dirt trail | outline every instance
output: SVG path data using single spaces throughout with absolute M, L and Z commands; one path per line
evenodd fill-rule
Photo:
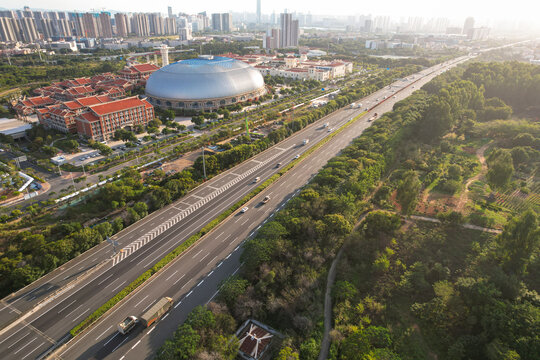
M 465 188 L 460 197 L 458 203 L 456 207 L 456 212 L 462 212 L 464 207 L 468 200 L 469 186 L 475 181 L 479 179 L 484 176 L 487 171 L 487 166 L 484 154 L 487 149 L 491 144 L 491 141 L 481 147 L 476 151 L 476 155 L 479 160 L 481 164 L 481 168 L 480 172 L 476 175 L 468 179 L 465 185 Z

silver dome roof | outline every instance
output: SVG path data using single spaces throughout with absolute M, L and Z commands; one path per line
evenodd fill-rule
M 198 100 L 231 97 L 257 90 L 264 86 L 264 81 L 262 76 L 258 71 L 248 64 L 231 58 L 206 56 L 193 59 L 179 61 L 166 66 L 154 72 L 146 82 L 146 94 L 151 97 L 175 100 Z

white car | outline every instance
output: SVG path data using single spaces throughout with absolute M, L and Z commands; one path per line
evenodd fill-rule
M 242 208 L 240 212 L 243 213 L 247 212 L 249 208 L 247 207 L 243 207 L 245 208 Z
M 299 154 L 295 156 L 294 159 L 297 159 L 301 156 Z
M 253 182 L 256 183 L 260 181 L 260 177 L 256 177 Z

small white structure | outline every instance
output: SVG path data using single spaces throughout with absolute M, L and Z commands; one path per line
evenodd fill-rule
M 169 48 L 166 44 L 162 44 L 159 49 L 161 53 L 162 59 L 162 67 L 169 65 L 169 59 L 168 54 L 170 47 Z

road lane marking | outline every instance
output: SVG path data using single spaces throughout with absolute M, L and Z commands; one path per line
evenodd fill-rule
M 78 300 L 73 300 L 71 303 L 64 307 L 59 311 L 57 313 L 59 314 L 64 310 L 70 306 Z
M 202 257 L 199 261 L 200 262 L 201 262 L 210 254 L 208 253 Z
M 11 345 L 7 347 L 10 348 L 12 347 L 20 341 L 24 339 L 24 338 L 30 334 L 32 333 L 29 332 L 23 336 L 18 340 Z
M 177 269 L 175 272 L 170 275 L 170 276 L 166 278 L 166 281 L 170 281 L 168 280 L 175 275 L 178 271 Z
M 111 274 L 111 275 L 104 279 L 100 282 L 97 284 L 100 285 L 114 275 L 115 274 Z
M 190 296 L 193 292 L 193 290 L 191 290 L 186 296 L 186 298 Z
M 226 258 L 224 259 L 228 259 L 231 255 L 232 254 L 228 254 Z
M 35 336 L 32 340 L 25 344 L 25 345 L 15 352 L 13 353 L 16 354 L 18 353 L 33 342 L 38 338 L 36 337 Z
M 209 273 L 208 273 L 207 277 L 211 276 L 212 275 L 214 271 L 213 270 Z
M 107 332 L 111 329 L 113 325 L 110 326 L 102 333 L 95 339 L 96 341 Z
M 28 354 L 21 358 L 21 360 L 25 359 L 27 357 L 34 352 L 40 347 L 44 344 L 46 343 L 44 342 L 42 342 L 30 352 Z
M 82 316 L 88 311 L 91 309 L 89 308 L 87 309 L 78 316 L 72 320 L 72 322 L 76 321 L 78 319 Z
M 224 232 L 223 230 L 220 234 L 215 237 L 215 239 L 219 238 L 220 237 L 224 234 Z
M 72 313 L 76 311 L 81 307 L 84 305 L 82 304 L 80 305 L 75 309 L 70 312 L 70 313 L 65 316 L 66 318 L 70 318 L 69 317 Z
M 141 341 L 142 340 L 140 340 L 130 348 L 133 350 Z
M 162 319 L 162 321 L 169 316 L 169 313 L 167 313 Z
M 199 287 L 204 281 L 204 279 L 200 281 L 196 286 L 197 287 Z
M 110 342 L 117 336 L 119 335 L 119 332 L 116 332 L 104 345 L 104 347 Z
M 200 254 L 203 250 L 202 248 L 201 250 L 191 257 L 194 258 Z
M 142 299 L 136 304 L 134 306 L 135 308 L 139 305 L 147 298 L 148 298 L 149 295 L 146 296 Z
M 211 301 L 212 301 L 215 296 L 219 293 L 219 288 L 206 303 L 207 304 Z
M 119 348 L 122 344 L 128 340 L 128 337 L 126 337 L 120 344 L 115 347 L 112 351 L 113 352 Z
M 183 301 L 179 301 L 174 307 L 176 309 L 182 302 Z
M 114 292 L 120 287 L 127 282 L 125 281 L 123 282 L 116 287 L 112 290 Z
M 216 267 L 217 268 L 219 268 L 222 264 L 224 262 L 220 262 Z
M 173 285 L 176 285 L 185 275 L 184 273 L 182 276 L 173 283 Z
M 217 258 L 217 254 L 216 256 L 213 257 L 215 258 L 211 258 L 213 259 L 208 262 L 210 263 L 215 262 L 213 261 Z
M 223 242 L 228 239 L 233 235 L 231 234 L 228 235 L 228 236 L 224 238 L 221 242 Z

